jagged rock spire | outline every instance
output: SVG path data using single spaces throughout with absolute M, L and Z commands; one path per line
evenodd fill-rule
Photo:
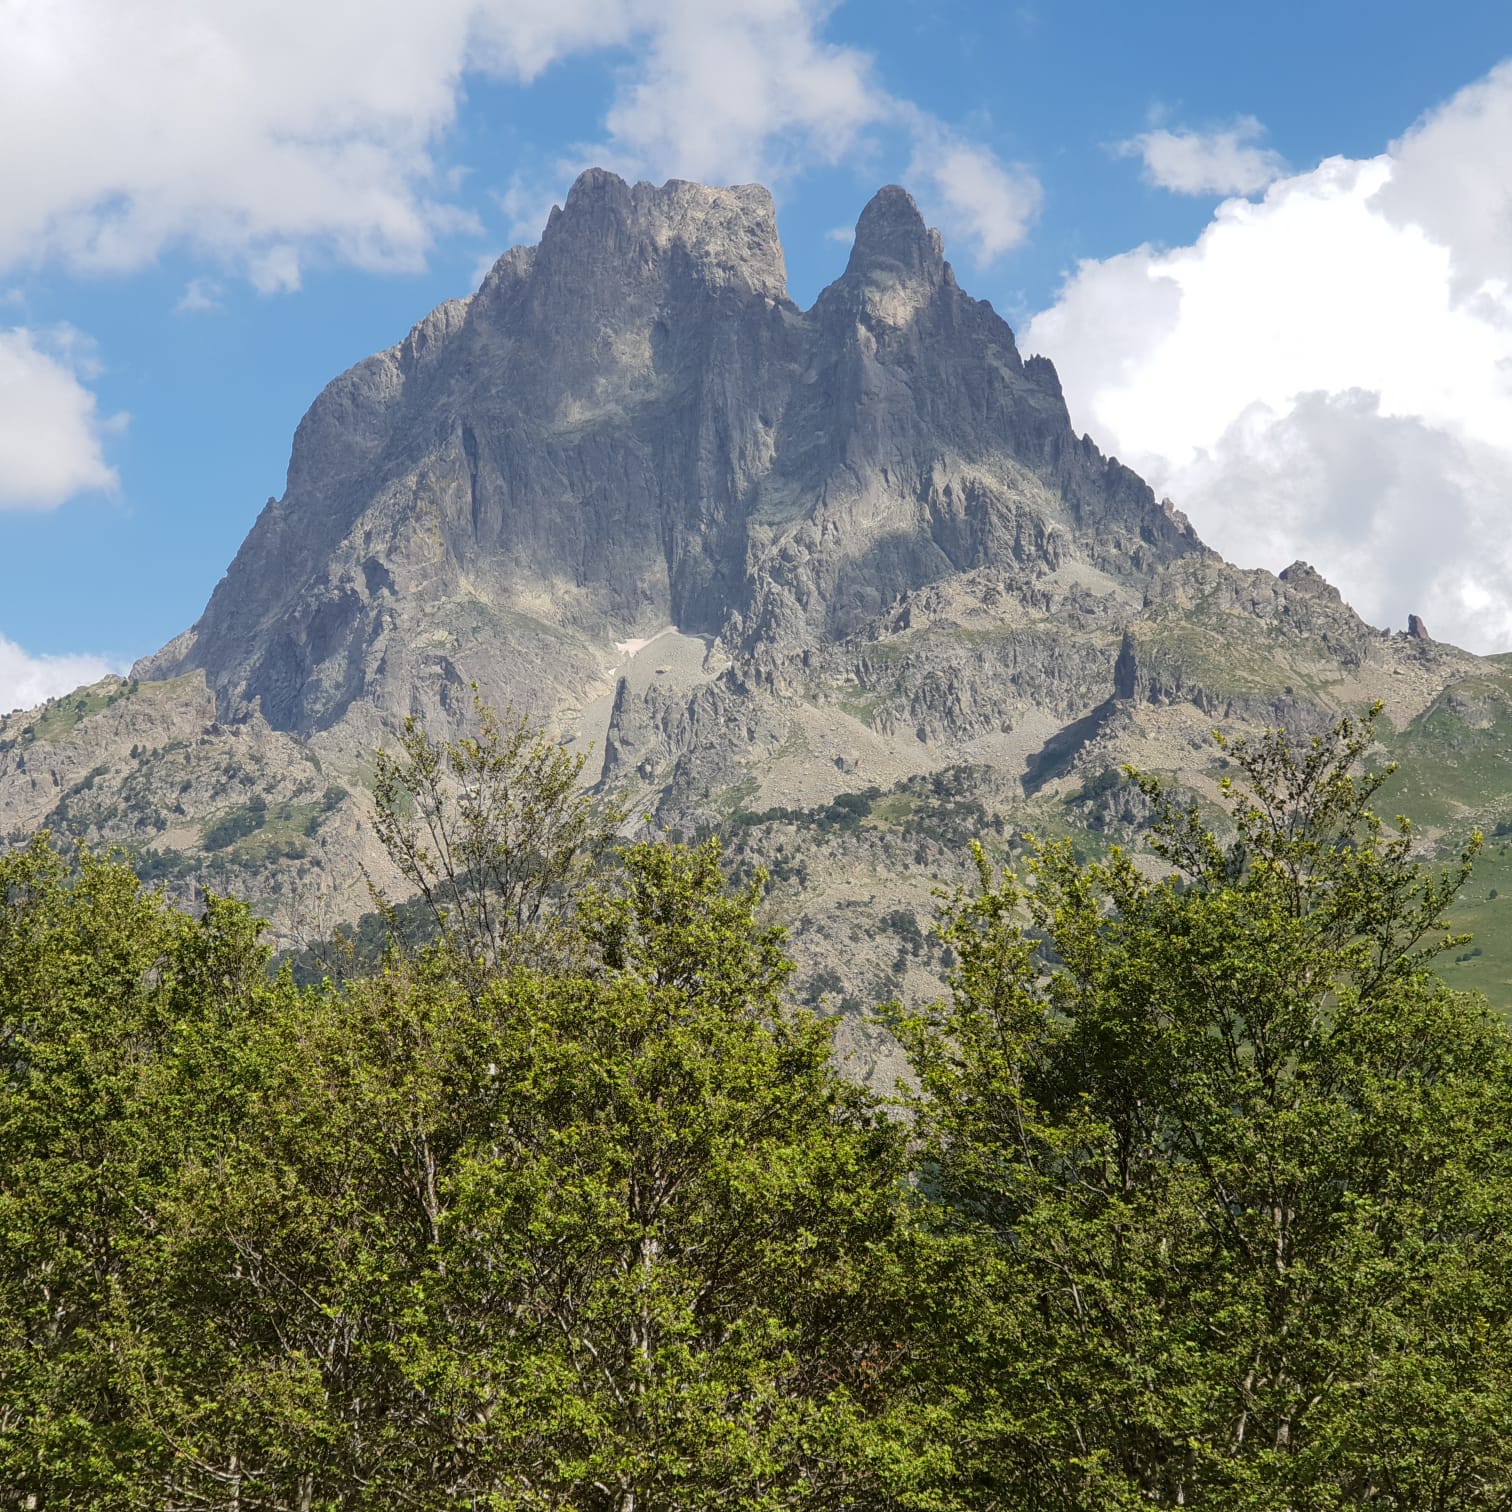
M 858 221 L 846 278 L 875 271 L 888 271 L 935 281 L 944 270 L 943 245 L 938 231 L 927 227 L 912 196 L 900 186 L 890 184 L 877 192 L 863 210 Z

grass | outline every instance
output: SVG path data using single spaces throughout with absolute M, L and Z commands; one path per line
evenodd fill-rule
M 1334 662 L 1327 648 L 1309 641 L 1271 636 L 1258 643 L 1223 631 L 1230 627 L 1211 628 L 1187 621 L 1140 631 L 1139 655 L 1146 664 L 1167 661 L 1187 680 L 1215 694 L 1317 697 L 1327 690 L 1317 675 L 1317 668 Z
M 1473 935 L 1471 943 L 1446 952 L 1434 965 L 1449 987 L 1482 992 L 1493 1007 L 1503 1018 L 1512 1018 L 1512 846 L 1501 840 L 1489 840 L 1449 916 L 1456 930 Z
M 889 695 L 881 692 L 867 693 L 860 697 L 841 696 L 836 698 L 835 705 L 849 716 L 864 724 L 870 725 L 877 711 L 888 702 Z
M 1452 685 L 1426 711 L 1384 742 L 1388 753 L 1402 768 L 1383 788 L 1377 808 L 1384 813 L 1403 813 L 1420 827 L 1438 831 L 1439 865 L 1451 865 L 1472 829 L 1478 827 L 1488 836 L 1472 875 L 1448 916 L 1456 930 L 1472 934 L 1471 944 L 1450 950 L 1436 960 L 1435 967 L 1450 987 L 1482 992 L 1499 1015 L 1512 1019 L 1512 669 L 1497 668 Z M 1504 824 L 1510 833 L 1499 836 L 1494 831 Z
M 25 747 L 34 743 L 53 743 L 66 738 L 84 719 L 136 694 L 140 686 L 136 681 L 122 682 L 112 679 L 75 692 L 63 698 L 49 701 L 35 720 L 21 728 L 16 736 L 0 743 L 0 750 Z
M 746 775 L 718 793 L 716 800 L 718 810 L 728 819 L 747 809 L 749 804 L 759 793 L 759 782 L 754 776 Z
M 190 673 L 176 678 L 160 681 L 125 681 L 109 678 L 61 698 L 50 700 L 32 722 L 20 726 L 16 715 L 0 718 L 0 731 L 15 729 L 15 733 L 0 739 L 0 754 L 16 748 L 24 749 L 36 743 L 55 743 L 66 739 L 87 719 L 126 700 L 160 701 L 174 697 L 189 683 L 202 683 L 201 673 Z
M 812 685 L 800 695 L 813 707 L 823 711 L 837 709 L 861 723 L 870 725 L 876 712 L 890 700 L 892 693 L 888 690 L 866 688 L 854 683 L 827 683 L 820 685 Z
M 1512 811 L 1512 674 L 1493 673 L 1457 682 L 1400 733 L 1386 740 L 1387 753 L 1403 767 L 1383 792 L 1383 798 L 1420 825 L 1468 830 L 1468 821 Z
M 908 793 L 894 789 L 873 803 L 871 817 L 879 827 L 892 828 L 903 828 L 920 804 L 920 799 Z

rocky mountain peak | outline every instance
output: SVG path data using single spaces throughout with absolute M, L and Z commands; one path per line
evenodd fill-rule
M 900 965 L 885 922 L 919 906 L 983 825 L 1130 836 L 1147 818 L 1116 775 L 1125 762 L 1209 789 L 1212 727 L 1310 729 L 1379 695 L 1399 731 L 1468 671 L 1478 679 L 1462 701 L 1484 729 L 1489 698 L 1512 711 L 1512 676 L 1431 641 L 1415 616 L 1405 638 L 1370 630 L 1305 562 L 1280 573 L 1236 570 L 1203 545 L 1182 513 L 1072 427 L 1056 370 L 1044 357 L 1022 358 L 1008 324 L 958 286 L 935 234 L 903 188 L 884 187 L 861 213 L 846 270 L 804 311 L 789 300 L 771 196 L 759 186 L 639 185 L 595 169 L 580 177 L 535 246 L 505 253 L 470 299 L 450 301 L 325 387 L 298 428 L 284 496 L 268 502 L 197 624 L 115 683 L 0 724 L 0 842 L 40 825 L 132 846 L 160 879 L 246 891 L 287 930 L 308 928 L 308 899 L 352 917 L 368 904 L 361 877 L 385 862 L 366 823 L 372 752 L 410 714 L 439 736 L 473 724 L 473 696 L 528 714 L 590 755 L 586 770 L 677 831 L 733 827 L 747 856 L 798 887 L 807 964 L 863 994 L 897 995 Z
M 759 185 L 635 184 L 598 168 L 581 174 L 535 247 L 506 253 L 471 299 L 441 305 L 403 340 L 330 383 L 299 427 L 285 496 L 268 504 L 197 625 L 137 670 L 153 680 L 202 671 L 225 722 L 259 716 L 274 728 L 356 752 L 411 713 L 442 729 L 467 722 L 474 682 L 489 702 L 550 716 L 612 690 L 620 647 L 673 626 L 719 643 L 750 687 L 796 688 L 843 643 L 880 634 L 902 614 L 941 623 L 981 617 L 972 597 L 1003 605 L 992 622 L 1071 606 L 1094 623 L 1143 601 L 1161 567 L 1205 549 L 1143 482 L 1073 433 L 1053 367 L 1040 358 L 1025 365 L 1002 318 L 960 289 L 911 195 L 896 185 L 879 190 L 860 215 L 846 271 L 804 312 L 789 301 L 772 197 Z
M 539 249 L 542 268 L 557 266 L 566 278 L 580 277 L 584 266 L 611 261 L 626 277 L 657 277 L 675 269 L 690 274 L 708 288 L 730 288 L 779 300 L 786 297 L 785 260 L 776 225 L 775 206 L 769 191 L 756 183 L 717 188 L 676 179 L 659 186 L 644 181 L 632 185 L 610 171 L 590 167 L 573 183 L 563 207 L 553 208 Z
M 1301 560 L 1296 560 L 1278 574 L 1278 580 L 1296 592 L 1325 597 L 1335 602 L 1343 602 L 1337 590 L 1311 564 Z
M 927 227 L 913 197 L 901 186 L 891 185 L 880 189 L 864 208 L 859 219 L 846 275 L 847 280 L 884 274 L 935 283 L 943 276 L 945 266 L 942 241 L 938 231 Z

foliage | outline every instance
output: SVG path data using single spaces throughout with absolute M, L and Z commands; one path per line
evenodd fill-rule
M 1 1145 L 0 1486 L 47 1506 L 325 1508 L 464 1505 L 501 1507 L 830 1506 L 847 1493 L 849 1443 L 873 1385 L 879 1300 L 871 1263 L 897 1221 L 902 1142 L 865 1093 L 835 1074 L 828 1025 L 782 1001 L 789 968 L 777 934 L 754 921 L 759 886 L 726 892 L 716 851 L 639 845 L 581 906 L 592 971 L 507 969 L 473 992 L 440 950 L 345 988 L 303 991 L 264 976 L 254 920 L 219 901 L 197 922 L 140 893 L 126 869 L 82 855 L 80 873 L 43 843 L 3 866 L 9 907 L 0 952 L 9 1054 Z
M 163 1228 L 159 1200 L 186 1130 L 216 1116 L 187 1079 L 165 1088 L 163 1066 L 228 1036 L 265 984 L 256 923 L 242 906 L 211 898 L 197 921 L 141 891 L 130 870 L 80 850 L 74 858 L 56 852 L 44 837 L 0 859 L 0 1485 L 15 1506 L 115 1505 L 171 1462 L 170 1448 L 133 1409 L 133 1381 L 123 1365 L 131 1339 L 176 1300 L 141 1281 L 149 1275 Z
M 782 935 L 758 919 L 763 877 L 731 887 L 717 846 L 628 845 L 617 868 L 585 875 L 586 837 L 558 852 L 531 841 L 477 915 L 469 865 L 428 873 L 447 939 L 400 953 L 341 985 L 270 974 L 258 919 L 213 895 L 195 915 L 172 908 L 117 861 L 37 841 L 0 857 L 0 1507 L 309 1512 L 382 1508 L 805 1509 L 1476 1509 L 1512 1500 L 1512 1061 L 1506 1032 L 1428 973 L 1436 951 L 1466 943 L 1444 921 L 1470 863 L 1439 877 L 1414 860 L 1410 827 L 1374 817 L 1370 722 L 1312 740 L 1232 743 L 1231 833 L 1217 835 L 1145 777 L 1167 875 L 1155 879 L 1120 851 L 1087 865 L 1065 844 L 1034 845 L 1027 878 L 994 874 L 979 848 L 980 888 L 942 918 L 951 999 L 895 1023 L 916 1075 L 902 1120 L 835 1071 L 830 1022 L 793 1003 Z M 460 857 L 484 836 L 592 835 L 596 823 L 560 761 L 517 725 L 450 748 L 412 734 L 386 779 L 392 821 L 432 858 L 428 811 Z M 908 951 L 924 949 L 916 917 L 900 907 L 878 921 Z M 489 798 L 465 786 L 476 771 L 499 779 Z M 568 824 L 541 830 L 534 799 Z
M 944 931 L 957 956 L 949 1005 L 898 1024 L 920 1084 L 915 1098 L 935 1243 L 917 1258 L 917 1354 L 913 1405 L 894 1414 L 888 1442 L 899 1496 L 910 1505 L 1088 1509 L 1155 1506 L 1460 1508 L 1505 1505 L 1512 1488 L 1506 1429 L 1512 1409 L 1508 1151 L 1508 1039 L 1477 1001 L 1447 991 L 1424 970 L 1435 952 L 1458 942 L 1443 917 L 1470 864 L 1436 878 L 1412 860 L 1410 826 L 1385 827 L 1368 807 L 1386 772 L 1358 774 L 1374 731 L 1348 721 L 1298 749 L 1279 733 L 1226 747 L 1246 784 L 1230 791 L 1234 834 L 1226 843 L 1140 778 L 1159 810 L 1156 849 L 1177 874 L 1153 882 L 1117 849 L 1107 863 L 1077 866 L 1065 844 L 1039 847 L 1026 885 L 983 869 L 980 894 L 959 900 Z M 1060 964 L 1048 966 L 1026 926 L 1044 931 Z M 921 1452 L 905 1460 L 896 1445 L 911 1435 Z
M 507 715 L 502 721 L 474 696 L 479 735 L 439 742 L 408 717 L 396 753 L 378 751 L 373 789 L 375 830 L 397 872 L 425 905 L 440 936 L 464 970 L 487 973 L 509 963 L 544 958 L 560 947 L 561 935 L 554 927 L 574 885 L 610 843 L 621 814 L 581 789 L 579 779 L 587 754 L 572 756 L 523 717 Z
M 266 801 L 259 806 L 251 804 L 235 809 L 211 823 L 203 830 L 202 843 L 207 852 L 224 849 L 262 828 L 267 822 Z
M 786 823 L 815 829 L 822 835 L 837 832 L 851 834 L 856 833 L 871 813 L 873 802 L 880 796 L 881 790 L 874 786 L 862 792 L 842 793 L 829 802 L 809 809 L 797 809 L 781 806 L 758 811 L 739 809 L 731 816 L 730 825 L 736 830 L 774 823 Z
M 737 838 L 741 830 L 776 824 L 789 824 L 821 836 L 858 834 L 869 823 L 895 829 L 902 835 L 952 849 L 964 849 L 974 837 L 991 832 L 1001 836 L 1005 828 L 1002 816 L 991 813 L 979 798 L 971 796 L 981 771 L 968 766 L 955 766 L 939 772 L 915 775 L 896 785 L 887 795 L 875 784 L 859 792 L 842 792 L 829 801 L 804 810 L 781 805 L 761 810 L 738 808 L 730 817 L 729 828 Z

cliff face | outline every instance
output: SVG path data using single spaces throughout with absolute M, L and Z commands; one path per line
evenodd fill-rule
M 489 699 L 544 710 L 575 706 L 614 673 L 613 643 L 674 625 L 718 640 L 769 680 L 783 681 L 795 657 L 857 634 L 915 590 L 982 568 L 1030 584 L 1077 561 L 1137 595 L 1156 568 L 1205 549 L 1135 476 L 1073 434 L 1053 369 L 1041 359 L 1023 363 L 1007 325 L 959 289 L 939 242 L 902 189 L 882 189 L 862 214 L 846 271 L 806 313 L 789 301 L 771 197 L 759 187 L 632 186 L 597 170 L 580 178 L 536 247 L 507 253 L 471 299 L 441 305 L 400 344 L 344 373 L 317 399 L 296 433 L 285 496 L 268 504 L 195 628 L 137 670 L 154 679 L 202 670 L 226 720 L 257 710 L 276 729 L 307 736 L 347 723 L 358 741 L 410 711 L 443 724 L 465 716 L 473 680 Z
M 203 669 L 226 718 L 256 707 L 274 727 L 311 735 L 368 704 L 383 721 L 412 711 L 445 722 L 467 682 L 534 708 L 568 702 L 606 670 L 605 643 L 675 619 L 716 627 L 743 565 L 739 491 L 756 467 L 763 388 L 788 366 L 782 255 L 769 196 L 761 188 L 633 187 L 598 172 L 579 180 L 537 247 L 506 254 L 471 299 L 441 305 L 397 346 L 358 365 L 324 390 L 297 430 L 284 498 L 269 503 L 194 629 L 140 669 L 154 678 Z

